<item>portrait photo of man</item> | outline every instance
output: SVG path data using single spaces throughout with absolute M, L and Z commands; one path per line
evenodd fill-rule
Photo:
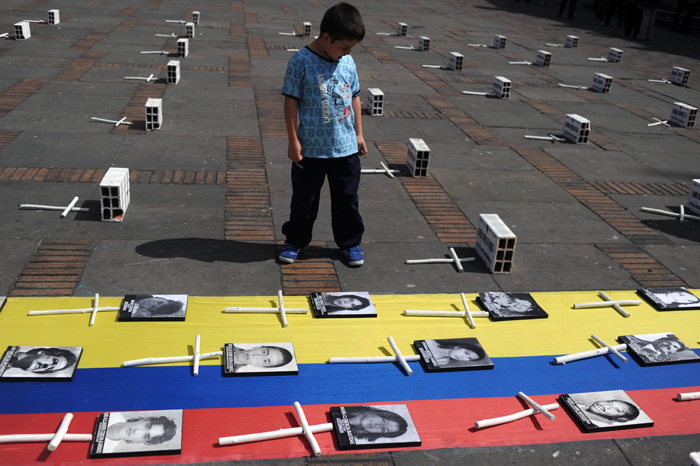
M 241 375 L 297 375 L 298 371 L 293 345 L 290 341 L 283 343 L 227 343 L 224 347 L 224 376 Z
M 98 455 L 158 453 L 178 452 L 181 448 L 182 436 L 182 410 L 164 410 L 156 411 L 117 412 L 101 413 L 98 420 L 91 450 L 91 455 Z

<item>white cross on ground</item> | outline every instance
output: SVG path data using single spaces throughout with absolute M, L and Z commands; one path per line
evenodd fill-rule
M 612 306 L 615 310 L 625 317 L 629 317 L 631 315 L 620 306 L 640 305 L 642 300 L 612 300 L 607 294 L 600 290 L 599 296 L 606 301 L 601 302 L 581 303 L 574 304 L 574 309 L 591 308 L 596 308 Z
M 48 442 L 47 449 L 51 452 L 55 451 L 62 441 L 75 441 L 88 442 L 92 440 L 92 434 L 71 434 L 67 433 L 70 424 L 73 418 L 73 413 L 67 413 L 64 417 L 61 423 L 55 433 L 39 434 L 18 434 L 0 435 L 0 443 L 14 443 L 37 442 Z
M 295 401 L 294 407 L 302 427 L 289 428 L 272 431 L 225 437 L 219 437 L 219 446 L 254 442 L 282 438 L 292 437 L 300 435 L 305 435 L 313 451 L 315 456 L 321 456 L 322 452 L 313 434 L 332 431 L 333 427 L 333 423 L 327 423 L 315 425 L 309 425 L 301 405 Z
M 99 307 L 99 294 L 95 293 L 94 304 L 92 308 L 67 309 L 55 310 L 37 310 L 29 311 L 28 315 L 32 316 L 35 315 L 44 315 L 67 314 L 78 314 L 91 313 L 89 324 L 90 327 L 94 326 L 96 315 L 98 312 L 111 311 L 118 311 L 120 307 Z
M 224 351 L 218 351 L 207 353 L 200 353 L 201 338 L 198 333 L 195 338 L 194 351 L 194 355 L 183 356 L 161 357 L 151 357 L 134 360 L 124 361 L 123 367 L 169 363 L 184 362 L 193 361 L 193 376 L 197 376 L 199 372 L 199 364 L 201 359 L 208 359 L 222 356 Z
M 282 290 L 278 290 L 278 299 L 279 307 L 226 307 L 224 310 L 225 313 L 276 313 L 280 314 L 283 327 L 287 327 L 288 325 L 286 314 L 288 313 L 303 314 L 308 313 L 308 308 L 285 308 L 283 300 L 283 295 Z
M 554 420 L 554 416 L 548 412 L 559 408 L 558 403 L 554 403 L 545 405 L 540 405 L 531 400 L 523 392 L 519 392 L 519 397 L 524 400 L 533 407 L 529 409 L 509 415 L 500 417 L 477 421 L 475 423 L 475 428 L 478 429 L 499 425 L 511 422 L 539 413 L 545 414 L 552 420 Z

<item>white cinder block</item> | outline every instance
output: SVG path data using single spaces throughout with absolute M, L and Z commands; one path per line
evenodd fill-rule
M 419 39 L 419 43 L 418 50 L 421 51 L 429 51 L 430 38 L 424 36 L 420 36 Z
M 590 136 L 590 121 L 576 114 L 567 114 L 566 116 L 564 128 L 564 134 L 566 139 L 576 144 L 587 144 Z
M 549 67 L 551 62 L 551 53 L 543 50 L 539 50 L 537 56 L 536 65 L 544 67 Z
M 302 36 L 305 37 L 309 37 L 311 34 L 311 28 L 312 24 L 309 22 L 303 22 L 303 31 Z
M 456 71 L 461 71 L 463 66 L 463 55 L 456 52 L 450 52 L 449 59 L 449 63 L 448 65 L 449 69 Z
M 192 16 L 192 22 L 196 25 L 198 25 L 200 22 L 200 11 L 193 11 Z
M 578 46 L 579 41 L 579 37 L 571 35 L 567 35 L 565 45 L 565 47 L 570 48 L 577 48 Z
M 130 193 L 129 168 L 120 168 L 112 167 L 108 169 L 100 183 L 101 201 L 101 221 L 121 222 L 130 202 Z
M 167 65 L 167 84 L 178 84 L 180 77 L 180 60 L 170 60 Z
M 180 38 L 177 42 L 178 52 L 178 56 L 183 58 L 188 56 L 189 52 L 189 39 L 185 38 Z
M 402 22 L 398 22 L 397 25 L 397 35 L 402 36 L 402 37 L 407 35 L 407 24 Z
M 501 35 L 495 35 L 494 39 L 494 43 L 493 47 L 497 49 L 505 49 L 506 47 L 506 43 L 507 39 L 505 36 Z
M 366 103 L 366 107 L 368 112 L 373 116 L 383 116 L 384 94 L 380 89 L 376 88 L 368 88 Z
M 477 253 L 484 262 L 488 269 L 493 273 L 509 273 L 512 268 L 515 248 L 518 239 L 500 218 L 497 214 L 480 214 L 477 231 L 476 248 Z
M 54 25 L 60 23 L 60 11 L 57 9 L 50 9 L 52 10 L 48 10 L 48 24 Z
M 148 98 L 145 107 L 145 114 L 146 120 L 145 122 L 147 131 L 152 131 L 158 129 L 162 126 L 163 117 L 162 108 L 162 98 Z
M 694 212 L 695 215 L 700 215 L 700 179 L 694 179 L 692 187 L 688 198 L 687 207 Z
M 418 138 L 411 138 L 409 141 L 406 163 L 413 177 L 427 177 L 430 150 L 423 140 Z
M 672 83 L 685 86 L 688 83 L 690 72 L 691 71 L 680 67 L 673 67 L 672 70 L 670 80 Z
M 31 36 L 30 23 L 26 21 L 21 21 L 14 24 L 15 34 L 15 40 L 22 40 L 29 39 Z
M 186 37 L 190 39 L 194 38 L 195 36 L 195 23 L 191 22 L 187 22 L 185 26 L 186 26 Z
M 689 128 L 694 126 L 697 117 L 698 109 L 682 102 L 674 102 L 672 112 L 669 121 L 673 124 L 679 126 Z
M 609 62 L 616 63 L 620 63 L 622 59 L 623 50 L 616 48 L 609 48 L 607 60 Z
M 613 78 L 612 77 L 602 73 L 595 73 L 593 82 L 591 88 L 592 90 L 603 93 L 609 93 L 611 86 Z
M 493 94 L 500 98 L 505 99 L 509 99 L 510 95 L 512 84 L 510 80 L 504 77 L 500 76 L 495 76 L 493 84 Z

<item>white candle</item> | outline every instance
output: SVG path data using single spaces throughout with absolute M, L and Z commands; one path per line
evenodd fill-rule
M 119 121 L 106 119 L 96 117 L 91 117 L 91 120 L 110 123 L 115 124 Z M 130 122 L 124 122 L 120 124 L 124 124 L 131 125 L 134 123 Z
M 183 24 L 187 22 L 188 21 L 182 20 L 165 20 L 166 23 L 178 23 Z
M 521 391 L 518 394 L 518 396 L 535 409 L 542 414 L 551 420 L 555 420 L 555 416 L 549 412 L 546 408 L 540 405 L 533 400 Z
M 398 172 L 398 170 L 392 170 L 382 161 L 380 161 L 380 164 L 383 168 L 386 174 L 391 178 L 395 178 L 393 174 L 393 172 Z
M 76 204 L 80 198 L 76 195 L 73 199 L 64 210 L 61 214 L 60 217 L 64 219 L 73 208 Z
M 288 325 L 283 300 L 283 295 L 282 290 L 278 290 L 278 294 L 279 308 L 280 313 L 283 327 L 287 327 Z
M 526 61 L 521 61 L 509 62 L 509 64 L 518 65 L 531 65 L 532 63 L 528 61 L 524 60 Z
M 664 79 L 657 80 L 655 79 L 648 79 L 649 82 L 662 83 L 666 84 L 666 83 L 670 84 L 671 82 L 671 81 Z
M 468 46 L 473 47 L 487 47 L 487 45 L 485 44 L 467 44 Z
M 443 68 L 439 65 L 422 65 L 423 68 L 429 68 L 438 69 Z
M 563 47 L 563 44 L 547 43 L 545 45 L 553 47 Z
M 315 456 L 321 456 L 322 453 L 318 444 L 308 423 L 302 408 L 299 402 L 295 401 L 294 403 L 294 407 L 296 411 L 303 429 L 304 434 L 311 446 Z
M 579 89 L 583 90 L 587 90 L 588 88 L 584 86 L 574 85 L 570 85 L 559 83 L 558 85 L 559 87 L 568 88 Z
M 195 340 L 193 360 L 193 375 L 198 377 L 199 371 L 199 365 L 201 357 L 200 351 L 201 343 L 201 338 L 199 334 L 196 334 Z
M 619 305 L 640 305 L 642 301 L 638 300 L 613 300 L 609 301 L 598 302 L 584 303 L 578 303 L 573 306 L 577 309 L 588 308 L 597 308 L 608 307 L 616 304 Z
M 95 319 L 98 311 L 99 309 L 99 294 L 95 293 L 94 304 L 90 319 L 89 324 L 90 327 L 94 326 Z
M 628 359 L 624 356 L 616 349 L 612 346 L 609 345 L 594 334 L 590 336 L 598 343 L 603 346 L 609 348 L 607 349 L 621 359 L 624 363 L 628 363 Z
M 134 366 L 167 363 L 175 363 L 193 361 L 195 356 L 175 356 L 173 357 L 166 357 L 148 358 L 126 361 L 123 364 L 124 367 L 130 367 Z M 200 354 L 200 360 L 222 356 L 223 352 L 221 351 L 215 351 L 217 352 L 204 353 Z
M 700 392 L 691 392 L 687 393 L 678 393 L 677 398 L 680 401 L 685 401 L 696 400 L 700 399 Z
M 388 341 L 398 360 L 401 365 L 409 376 L 412 375 L 413 372 L 403 355 L 402 355 L 394 341 L 393 337 L 389 336 Z
M 603 57 L 597 58 L 590 58 L 589 56 L 588 60 L 591 61 L 597 61 L 606 62 L 607 60 L 607 59 Z
M 630 314 L 622 308 L 620 304 L 616 303 L 612 305 L 615 310 L 616 310 L 622 315 L 629 318 Z M 607 294 L 602 291 L 599 291 L 599 296 L 607 301 L 614 301 Z M 641 300 L 630 300 L 634 302 L 627 304 L 628 305 L 637 305 L 641 304 Z
M 463 94 L 471 95 L 484 96 L 490 95 L 490 93 L 485 92 L 467 91 L 462 91 Z
M 155 34 L 156 37 L 167 37 L 172 38 L 179 37 L 175 34 L 173 33 L 169 34 Z
M 670 217 L 679 218 L 680 220 L 680 214 L 668 211 L 658 209 L 643 207 L 642 206 L 641 211 L 651 213 L 662 215 Z M 686 214 L 683 210 L 683 216 L 684 220 L 687 219 L 693 220 L 700 221 L 700 217 L 692 215 Z
M 51 310 L 37 310 L 29 311 L 28 315 L 39 315 L 62 314 L 83 314 L 89 312 L 93 312 L 94 308 L 81 308 L 79 309 Z M 118 307 L 102 307 L 97 310 L 98 312 L 111 311 L 115 311 L 121 309 Z
M 419 316 L 442 317 L 466 317 L 466 312 L 459 311 L 429 310 L 410 310 L 406 309 L 408 310 L 404 310 L 404 315 L 409 316 Z M 474 312 L 470 312 L 472 317 L 489 317 L 489 313 L 485 311 L 478 311 Z
M 393 47 L 397 49 L 410 50 L 414 50 L 414 47 L 412 46 L 395 46 Z
M 5 443 L 14 443 L 37 442 L 47 442 L 53 439 L 55 435 L 54 433 L 48 433 L 46 434 L 16 434 L 0 435 L 0 444 Z M 74 434 L 66 433 L 63 437 L 62 441 L 92 441 L 92 434 Z
M 55 451 L 63 439 L 66 434 L 73 417 L 73 413 L 67 413 L 64 417 L 58 429 L 49 443 L 47 447 L 48 451 Z
M 524 135 L 524 138 L 528 139 L 537 140 L 544 140 L 551 141 L 554 139 L 550 136 L 544 136 L 528 135 Z
M 461 298 L 465 311 L 467 318 L 468 318 L 470 327 L 473 329 L 476 327 L 475 323 L 472 317 L 472 315 L 469 309 L 467 301 L 465 296 L 464 293 L 460 293 Z
M 457 268 L 459 273 L 465 272 L 461 264 L 461 262 L 454 249 L 455 248 L 449 247 L 449 253 L 453 260 Z
M 475 428 L 479 429 L 482 428 L 498 425 L 507 423 L 524 418 L 532 415 L 538 413 L 537 409 L 531 408 L 518 413 L 513 414 L 496 418 L 488 419 L 475 422 Z M 545 410 L 550 411 L 558 409 L 559 407 L 558 403 L 555 403 L 542 406 Z
M 303 434 L 303 427 L 295 427 L 293 428 L 289 428 L 259 433 L 248 434 L 219 438 L 219 445 L 226 445 L 246 443 L 297 436 Z M 318 433 L 333 431 L 333 423 L 324 423 L 326 424 L 321 424 L 309 426 L 309 431 L 315 434 Z
M 596 349 L 572 354 L 563 356 L 555 357 L 553 361 L 555 364 L 559 364 L 564 365 L 568 362 L 572 362 L 578 360 L 584 359 L 601 355 L 607 354 L 611 351 L 606 347 Z M 611 346 L 618 351 L 622 351 L 628 348 L 625 344 Z
M 169 52 L 162 50 L 160 51 L 142 51 L 139 53 L 144 54 L 166 54 Z
M 449 258 L 432 258 L 428 259 L 406 260 L 406 264 L 420 264 L 441 263 L 453 263 L 455 259 Z M 475 257 L 469 258 L 460 258 L 459 261 L 462 262 L 471 262 L 475 261 Z
M 335 357 L 329 358 L 328 363 L 332 364 L 353 363 L 382 363 L 399 362 L 398 358 L 395 356 L 380 356 L 376 357 Z M 420 360 L 420 355 L 404 355 L 404 360 L 411 362 L 416 362 Z

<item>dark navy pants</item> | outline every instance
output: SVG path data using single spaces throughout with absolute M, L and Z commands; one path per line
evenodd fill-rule
M 313 226 L 318 214 L 321 189 L 327 176 L 329 183 L 331 202 L 332 230 L 336 244 L 343 250 L 360 244 L 364 230 L 363 220 L 359 212 L 359 205 L 358 191 L 360 179 L 361 167 L 359 156 L 355 154 L 338 158 L 303 158 L 299 164 L 292 164 L 291 177 L 293 190 L 289 222 L 285 222 L 282 229 L 287 241 L 299 247 L 305 247 L 311 242 Z

